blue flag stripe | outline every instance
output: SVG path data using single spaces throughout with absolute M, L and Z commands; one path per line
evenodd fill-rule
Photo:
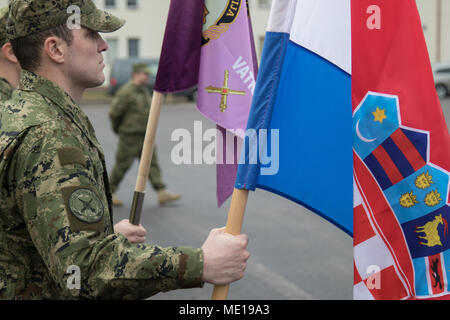
M 392 183 L 389 178 L 385 171 L 373 154 L 368 155 L 364 161 L 369 169 L 374 175 L 375 178 L 379 184 L 382 190 L 384 190 L 392 186 Z
M 261 60 L 259 72 L 250 114 L 248 121 L 247 128 L 256 130 L 265 129 L 269 127 L 275 101 L 288 42 L 289 42 L 289 34 L 285 33 L 267 32 Z M 245 159 L 241 159 L 239 169 L 237 175 L 235 187 L 239 189 L 255 190 L 257 186 L 257 181 L 260 170 L 260 164 L 251 164 L 249 152 L 245 152 Z
M 245 188 L 251 190 L 256 187 L 274 192 L 305 206 L 333 223 L 349 234 L 353 232 L 353 184 L 352 131 L 347 129 L 352 127 L 351 92 L 351 76 L 330 62 L 310 51 L 294 43 L 289 41 L 284 58 L 281 79 L 279 73 L 270 74 L 273 65 L 278 66 L 278 59 L 273 62 L 262 59 L 266 64 L 260 74 L 250 115 L 248 128 L 263 128 L 279 130 L 279 145 L 271 144 L 267 149 L 279 147 L 279 169 L 276 175 L 260 175 L 261 166 L 251 165 L 239 165 L 236 187 L 240 189 Z M 268 82 L 272 85 L 278 83 L 276 94 L 269 84 L 263 82 Z M 268 35 L 268 47 L 274 39 L 274 35 Z M 261 126 L 261 118 L 269 122 Z M 269 94 L 265 91 L 267 87 L 273 91 Z M 261 110 L 261 105 L 265 106 L 266 110 Z M 271 113 L 271 119 L 266 117 Z

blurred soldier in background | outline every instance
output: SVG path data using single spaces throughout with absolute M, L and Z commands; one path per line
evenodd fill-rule
M 113 100 L 110 115 L 114 132 L 119 135 L 119 144 L 116 156 L 116 163 L 112 171 L 110 178 L 110 182 L 113 195 L 113 205 L 118 206 L 124 205 L 115 194 L 122 180 L 126 173 L 132 165 L 135 159 L 140 159 L 142 152 L 145 136 L 151 103 L 151 95 L 146 86 L 149 80 L 150 70 L 146 64 L 134 64 L 132 78 L 131 80 L 120 88 Z M 180 199 L 180 194 L 172 194 L 166 190 L 166 186 L 162 180 L 161 170 L 159 166 L 157 152 L 155 147 L 149 173 L 149 179 L 153 188 L 158 194 L 159 205 Z
M 1 8 L 0 11 L 0 102 L 9 99 L 13 91 L 18 85 L 20 74 L 20 66 L 14 54 L 10 43 L 7 38 L 6 31 L 6 21 L 8 17 L 8 8 Z

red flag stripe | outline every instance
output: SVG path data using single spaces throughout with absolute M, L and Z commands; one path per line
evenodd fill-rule
M 354 247 L 361 243 L 371 238 L 376 235 L 369 221 L 366 213 L 362 204 L 354 208 Z
M 392 134 L 391 138 L 407 159 L 408 161 L 415 171 L 417 171 L 426 165 L 424 160 L 416 148 L 400 129 Z
M 360 282 L 362 281 L 361 277 L 356 267 L 355 260 L 354 262 L 354 285 L 355 285 Z
M 387 175 L 389 179 L 393 185 L 399 182 L 404 178 L 388 154 L 383 147 L 384 146 L 379 146 L 378 148 L 374 150 L 373 154 L 377 160 L 383 168 Z
M 435 254 L 437 255 L 429 256 L 427 259 L 428 270 L 430 282 L 431 289 L 433 294 L 438 294 L 444 292 L 445 288 L 444 278 L 442 266 L 442 262 L 441 264 L 442 259 L 441 254 Z

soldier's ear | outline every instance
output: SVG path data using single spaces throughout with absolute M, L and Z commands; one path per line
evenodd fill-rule
M 4 57 L 9 61 L 15 64 L 18 64 L 18 61 L 15 55 L 14 54 L 11 43 L 9 42 L 8 42 L 2 46 L 1 50 Z
M 44 42 L 43 49 L 43 53 L 42 57 L 44 61 L 45 57 L 54 63 L 60 64 L 64 63 L 65 59 L 65 55 L 67 51 L 67 46 L 66 42 L 62 39 L 58 37 L 54 36 L 49 36 Z

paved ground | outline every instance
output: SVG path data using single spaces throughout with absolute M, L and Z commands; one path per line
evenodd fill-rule
M 259 299 L 263 300 L 312 299 L 352 299 L 353 268 L 352 257 L 352 239 L 347 235 L 319 217 L 300 206 L 270 193 L 260 190 L 250 195 L 243 231 L 250 236 L 249 248 L 252 255 L 244 279 L 232 285 L 229 296 L 231 300 Z M 166 103 L 162 112 L 157 140 L 159 156 L 165 180 L 168 184 L 170 189 L 182 193 L 183 197 L 179 204 L 169 207 L 159 207 L 155 198 L 155 193 L 148 187 L 142 222 L 149 232 L 148 242 L 164 246 L 173 246 L 178 245 L 200 247 L 211 229 L 225 225 L 229 206 L 229 200 L 221 209 L 217 208 L 215 190 L 215 167 L 206 165 L 190 165 L 176 166 L 171 161 L 171 152 L 177 142 L 171 142 L 171 134 L 175 129 L 184 128 L 193 133 L 194 121 L 202 121 L 203 129 L 213 128 L 214 124 L 203 118 L 196 110 L 194 104 L 180 103 Z M 112 133 L 107 114 L 109 108 L 105 105 L 85 105 L 84 109 L 92 121 L 106 154 L 108 169 L 112 170 L 117 144 L 117 137 Z M 126 208 L 114 211 L 116 222 L 128 217 L 138 166 L 136 162 L 124 180 L 118 193 L 126 204 Z M 150 299 L 210 299 L 213 287 L 207 284 L 203 289 L 182 290 L 159 294 Z M 441 102 L 448 124 L 450 120 L 450 98 Z

